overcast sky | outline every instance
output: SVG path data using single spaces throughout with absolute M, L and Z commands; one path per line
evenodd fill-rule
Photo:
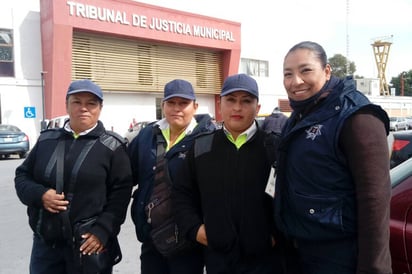
M 258 52 L 268 52 L 278 64 L 271 64 L 271 68 L 276 68 L 276 73 L 280 73 L 284 55 L 291 46 L 303 40 L 311 40 L 320 43 L 325 49 L 329 58 L 338 53 L 348 57 L 351 61 L 355 62 L 357 70 L 354 74 L 366 77 L 377 77 L 377 69 L 372 44 L 377 37 L 392 37 L 386 72 L 387 81 L 390 82 L 391 78 L 397 76 L 403 71 L 408 71 L 412 69 L 412 0 L 349 0 L 349 12 L 347 12 L 347 0 L 315 0 L 311 1 L 303 0 L 274 1 L 260 0 L 249 1 L 235 0 L 141 0 L 140 2 L 219 18 L 238 22 L 242 24 L 242 32 L 254 33 L 258 35 L 247 41 L 242 38 L 242 51 L 245 47 L 254 48 Z M 243 56 L 252 58 L 254 56 Z

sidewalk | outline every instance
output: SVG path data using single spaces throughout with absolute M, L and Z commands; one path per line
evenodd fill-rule
M 129 207 L 125 223 L 122 225 L 120 234 L 119 235 L 119 241 L 122 251 L 123 256 L 122 260 L 119 264 L 114 266 L 113 273 L 126 274 L 140 274 L 140 253 L 141 243 L 137 239 L 133 222 L 132 222 L 130 214 L 130 205 Z

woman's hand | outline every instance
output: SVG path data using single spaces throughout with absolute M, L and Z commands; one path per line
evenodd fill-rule
M 43 205 L 45 209 L 52 213 L 59 213 L 60 211 L 64 211 L 66 210 L 69 203 L 65 198 L 65 197 L 64 193 L 60 194 L 57 194 L 55 189 L 49 189 L 43 194 L 42 199 Z
M 81 251 L 83 255 L 87 255 L 85 254 L 91 255 L 95 253 L 98 254 L 104 249 L 104 246 L 96 236 L 90 233 L 86 233 L 82 235 L 81 235 L 83 239 L 85 239 L 80 247 L 80 253 Z
M 201 244 L 206 246 L 208 245 L 206 233 L 205 229 L 205 225 L 203 224 L 199 227 L 196 237 L 197 242 L 201 243 Z

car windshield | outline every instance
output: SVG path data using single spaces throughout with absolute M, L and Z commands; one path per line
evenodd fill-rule
M 0 125 L 0 131 L 7 131 L 18 132 L 20 131 L 17 127 L 10 125 Z
M 400 183 L 406 178 L 411 176 L 411 170 L 412 158 L 409 159 L 396 166 L 390 170 L 390 174 L 392 187 L 394 187 Z

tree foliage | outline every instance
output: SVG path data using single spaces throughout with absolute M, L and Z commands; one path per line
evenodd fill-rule
M 402 95 L 402 80 L 403 82 L 403 95 L 406 96 L 412 96 L 412 70 L 408 70 L 410 71 L 405 71 L 401 73 L 400 73 L 398 77 L 393 77 L 390 82 L 392 88 L 395 88 L 395 94 L 398 96 Z
M 340 78 L 343 78 L 348 75 L 353 75 L 356 70 L 356 67 L 354 62 L 349 62 L 349 72 L 347 72 L 347 68 L 346 63 L 347 65 L 348 60 L 346 57 L 341 54 L 335 54 L 335 55 L 329 58 L 328 61 L 332 68 L 332 75 L 336 76 Z

